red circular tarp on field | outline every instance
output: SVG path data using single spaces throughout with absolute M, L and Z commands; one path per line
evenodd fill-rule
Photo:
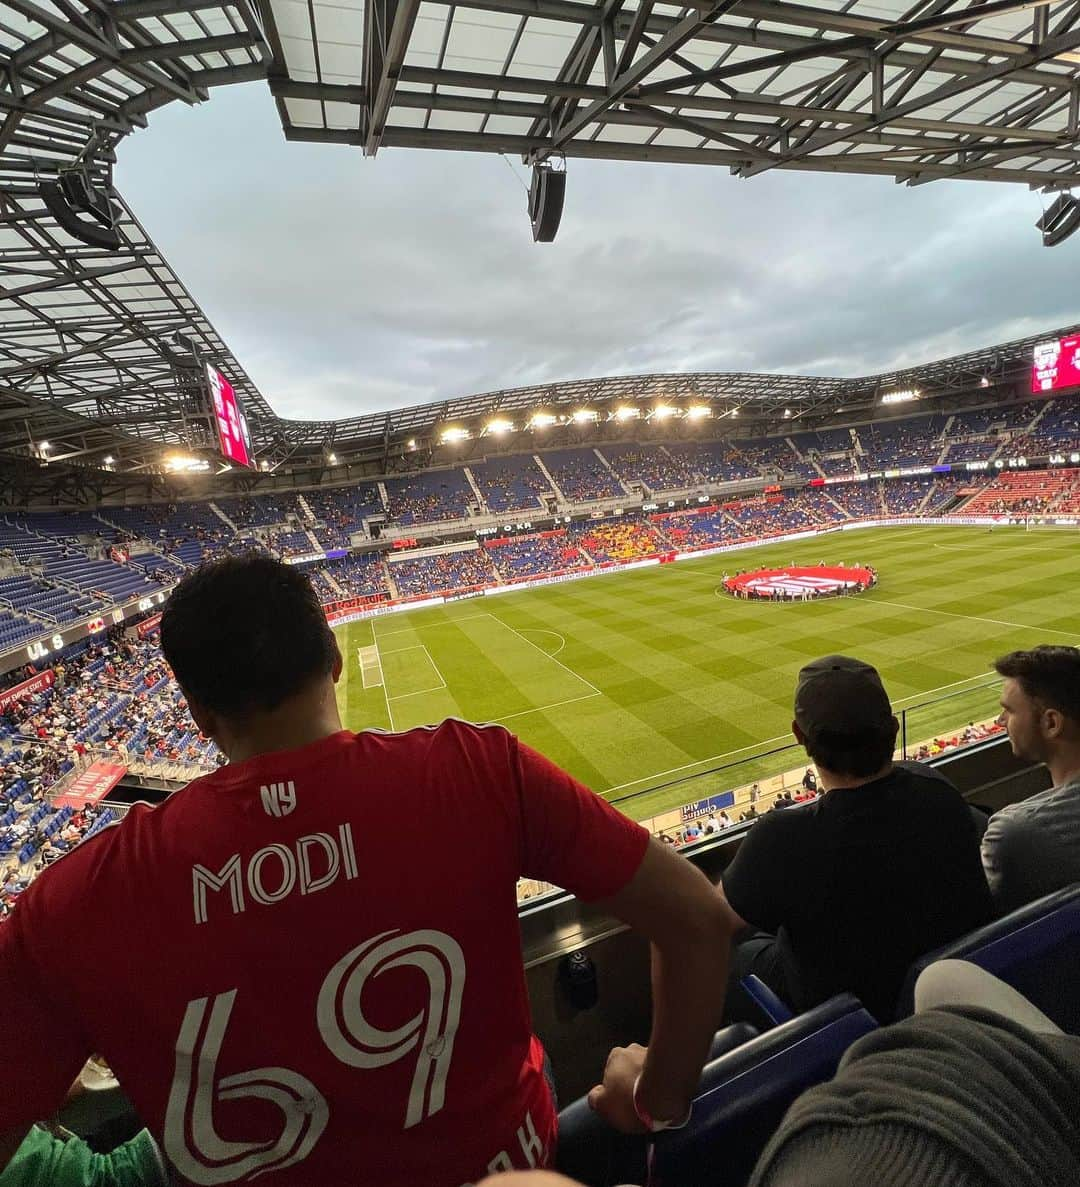
M 849 592 L 861 592 L 876 582 L 876 575 L 871 569 L 861 566 L 823 566 L 795 566 L 754 570 L 726 578 L 723 583 L 726 590 L 736 596 L 753 596 L 786 600 L 833 595 Z

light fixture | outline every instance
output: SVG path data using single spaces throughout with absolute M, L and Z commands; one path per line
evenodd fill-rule
M 164 465 L 166 470 L 175 473 L 184 472 L 189 473 L 210 471 L 210 464 L 207 459 L 178 454 L 174 454 L 165 456 Z
M 739 413 L 738 406 L 731 409 L 730 415 L 733 417 L 738 417 Z
M 41 441 L 39 444 L 39 450 L 44 453 L 44 452 L 48 452 L 51 447 L 49 441 Z
M 462 427 L 449 427 L 442 430 L 440 434 L 440 441 L 443 443 L 456 443 L 468 439 L 470 435 L 469 429 Z
M 262 459 L 260 465 L 261 470 L 265 472 L 269 471 L 270 467 L 270 462 L 266 459 Z
M 989 377 L 983 376 L 980 381 L 980 387 L 984 388 L 988 388 L 990 386 L 990 382 Z
M 408 449 L 412 450 L 416 450 L 416 444 L 415 439 L 410 439 L 407 443 Z
M 484 431 L 491 434 L 498 435 L 504 435 L 513 430 L 514 426 L 513 422 L 507 419 L 497 417 L 488 422 Z
M 888 393 L 881 397 L 881 404 L 888 405 L 904 403 L 914 401 L 919 399 L 921 395 L 921 390 L 913 388 Z
M 332 465 L 337 464 L 337 454 L 331 452 L 327 454 L 327 462 Z
M 537 412 L 532 415 L 529 420 L 529 425 L 534 428 L 544 428 L 556 423 L 557 417 L 553 414 L 549 412 Z
M 111 455 L 106 455 L 103 460 L 104 465 L 109 466 L 113 465 L 115 461 L 114 457 Z
M 786 419 L 790 418 L 792 414 L 790 408 L 785 408 L 783 414 L 784 418 Z
M 712 411 L 710 406 L 701 404 L 692 405 L 687 409 L 685 414 L 688 419 L 697 420 L 711 416 Z
M 620 422 L 624 422 L 631 419 L 636 419 L 640 417 L 640 409 L 634 406 L 625 405 L 620 407 L 614 412 L 615 419 Z
M 579 409 L 573 413 L 572 419 L 575 423 L 596 422 L 598 415 L 594 410 L 586 409 Z
M 676 409 L 671 406 L 663 404 L 658 404 L 651 412 L 650 417 L 654 419 L 663 420 L 675 415 Z

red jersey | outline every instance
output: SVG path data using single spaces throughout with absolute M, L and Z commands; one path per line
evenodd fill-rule
M 299 750 L 261 755 L 201 778 L 154 810 L 139 807 L 44 872 L 21 897 L 0 934 L 0 1132 L 52 1113 L 89 1053 L 101 1052 L 185 1182 L 203 1185 L 254 1180 L 271 1187 L 355 1185 L 459 1187 L 493 1171 L 545 1164 L 553 1148 L 556 1121 L 539 1042 L 532 1034 L 514 892 L 520 876 L 553 882 L 588 900 L 614 894 L 630 880 L 643 857 L 649 834 L 500 727 L 450 722 L 401 734 L 341 732 Z

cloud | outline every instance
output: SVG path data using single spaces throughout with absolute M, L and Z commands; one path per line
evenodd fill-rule
M 284 416 L 314 418 L 347 415 L 519 385 L 610 374 L 703 369 L 859 374 L 909 365 L 1080 319 L 1074 276 L 1077 244 L 1044 250 L 1032 225 L 1040 212 L 1039 199 L 1022 188 L 958 182 L 903 189 L 886 179 L 775 172 L 744 183 L 715 168 L 570 161 L 564 222 L 554 245 L 532 244 L 519 165 L 491 156 L 384 149 L 373 161 L 346 147 L 285 144 L 269 92 L 262 83 L 217 90 L 202 108 L 168 107 L 122 147 L 117 177 L 120 190 L 275 409 Z

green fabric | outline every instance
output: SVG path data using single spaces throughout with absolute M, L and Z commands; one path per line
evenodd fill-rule
M 5 1170 L 0 1173 L 0 1187 L 167 1187 L 167 1180 L 156 1144 L 146 1130 L 142 1130 L 132 1139 L 106 1155 L 96 1154 L 79 1138 L 73 1137 L 66 1141 L 35 1125 L 30 1131 Z

